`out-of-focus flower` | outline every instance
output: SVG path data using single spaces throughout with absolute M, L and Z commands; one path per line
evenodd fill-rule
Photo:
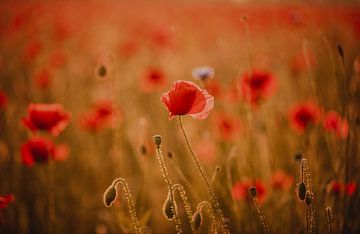
M 276 87 L 276 83 L 275 79 L 271 73 L 266 71 L 258 70 L 254 70 L 249 73 L 244 73 L 241 79 L 240 89 L 243 97 L 249 103 L 254 106 L 258 106 L 261 101 L 270 97 L 274 92 Z
M 348 122 L 346 119 L 342 119 L 340 115 L 336 112 L 335 111 L 331 111 L 327 113 L 323 121 L 323 126 L 326 131 L 333 133 L 335 133 L 338 138 L 346 138 L 348 134 L 349 126 L 348 127 Z
M 222 88 L 219 82 L 215 79 L 210 79 L 212 80 L 208 80 L 205 85 L 206 90 L 213 96 L 217 98 L 220 98 L 222 95 Z
M 48 89 L 51 84 L 51 77 L 50 70 L 46 67 L 43 68 L 36 72 L 33 79 L 34 79 L 35 83 L 39 88 L 44 89 Z
M 37 104 L 31 103 L 28 107 L 28 115 L 22 119 L 22 123 L 29 129 L 33 132 L 35 132 L 38 130 L 42 130 L 50 132 L 54 136 L 58 136 L 60 132 L 61 132 L 66 128 L 69 123 L 70 119 L 70 112 L 65 112 L 63 106 L 60 104 L 43 104 L 41 103 Z
M 357 184 L 354 182 L 351 182 L 347 183 L 345 187 L 345 191 L 348 196 L 352 196 L 356 191 L 357 189 Z
M 149 93 L 158 90 L 162 88 L 167 84 L 167 80 L 165 75 L 163 71 L 159 68 L 155 67 L 150 67 L 146 69 L 142 77 L 140 84 L 140 90 L 146 93 Z
M 7 107 L 8 101 L 7 95 L 2 91 L 0 89 L 0 109 L 5 109 Z
M 96 132 L 102 129 L 106 128 L 110 128 L 114 127 L 115 124 L 120 124 L 118 123 L 121 119 L 121 112 L 119 108 L 115 107 L 114 106 L 111 101 L 100 101 L 96 103 L 95 103 L 89 112 L 86 113 L 80 117 L 79 122 L 80 127 L 84 130 L 92 132 Z
M 240 129 L 240 122 L 237 118 L 233 116 L 228 113 L 222 112 L 218 112 L 215 116 L 215 125 L 217 133 L 219 134 L 222 139 L 227 140 L 234 140 L 239 133 Z
M 240 181 L 236 183 L 233 187 L 232 192 L 232 196 L 234 200 L 245 200 L 250 201 L 251 198 L 249 194 L 249 188 L 253 186 L 255 186 L 257 191 L 257 198 L 260 203 L 264 202 L 264 201 L 266 197 L 266 188 L 264 184 L 261 180 L 257 180 L 253 181 L 246 180 L 244 181 Z
M 15 200 L 15 196 L 12 194 L 6 194 L 4 195 L 0 195 L 0 209 L 2 209 L 6 208 L 9 204 Z
M 292 176 L 288 175 L 284 172 L 280 170 L 279 170 L 272 174 L 271 180 L 272 188 L 275 190 L 285 190 L 289 189 L 292 185 L 294 180 Z
M 206 134 L 195 146 L 195 150 L 196 154 L 202 162 L 209 163 L 209 164 L 214 162 L 216 151 L 216 145 L 214 141 L 210 138 L 209 134 Z
M 312 125 L 314 125 L 318 123 L 320 119 L 320 110 L 318 106 L 314 103 L 310 101 L 309 102 L 301 103 L 297 104 L 290 109 L 289 114 L 289 119 L 290 125 L 296 132 L 301 133 L 302 133 Z
M 192 77 L 196 80 L 200 80 L 204 81 L 209 79 L 213 79 L 215 74 L 215 72 L 213 68 L 208 66 L 204 66 L 200 67 L 197 67 L 193 69 L 191 73 Z
M 66 63 L 67 61 L 67 57 L 66 53 L 62 50 L 61 49 L 57 49 L 53 51 L 49 56 L 48 62 L 48 66 L 54 69 L 58 69 L 63 67 Z
M 162 94 L 161 101 L 164 103 L 168 110 L 170 115 L 168 116 L 171 118 L 176 115 L 184 115 L 188 114 L 194 118 L 199 119 L 205 119 L 214 105 L 214 99 L 206 90 L 202 89 L 193 82 L 179 80 L 175 81 L 170 91 Z
M 64 144 L 57 146 L 50 140 L 46 138 L 40 137 L 33 137 L 26 142 L 22 145 L 21 150 L 22 163 L 27 166 L 32 166 L 37 163 L 46 163 L 52 160 L 63 161 L 67 159 L 69 155 L 69 148 Z
M 316 56 L 315 55 L 311 50 L 307 50 L 307 58 L 305 56 L 304 51 L 302 50 L 296 54 L 290 61 L 290 68 L 293 74 L 297 75 L 298 74 L 302 72 L 304 72 L 310 69 L 312 70 L 316 68 L 317 64 Z M 308 58 L 308 63 L 310 64 L 307 64 L 307 60 Z
M 23 54 L 23 61 L 27 63 L 32 61 L 35 60 L 40 53 L 43 47 L 43 45 L 39 40 L 35 40 L 33 41 L 29 41 L 25 46 Z
M 330 192 L 334 193 L 335 194 L 340 194 L 343 189 L 343 187 L 342 183 L 341 183 L 337 181 L 331 181 L 329 185 L 330 185 Z
M 119 51 L 120 55 L 126 58 L 128 58 L 134 55 L 138 51 L 139 47 L 137 42 L 133 40 L 125 40 L 127 41 L 123 41 L 120 45 L 120 47 Z

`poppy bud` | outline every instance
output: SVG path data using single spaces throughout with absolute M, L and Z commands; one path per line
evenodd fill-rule
M 306 193 L 306 187 L 304 183 L 302 181 L 298 186 L 298 196 L 301 201 L 304 201 Z
M 161 136 L 159 135 L 155 135 L 154 137 L 153 135 L 154 143 L 159 147 L 161 144 Z
M 117 196 L 117 191 L 114 185 L 112 185 L 108 187 L 104 193 L 103 200 L 104 198 L 104 205 L 107 207 L 111 207 L 112 204 L 115 200 Z
M 170 197 L 169 195 L 165 202 L 163 206 L 163 213 L 165 217 L 169 220 L 172 220 L 175 216 L 175 211 L 176 207 L 174 206 L 172 201 Z
M 196 231 L 199 229 L 202 223 L 202 216 L 201 212 L 197 212 L 199 211 L 195 212 L 193 216 L 192 215 L 192 220 L 193 230 Z
M 98 74 L 100 77 L 105 77 L 106 75 L 106 69 L 104 65 L 102 65 L 99 67 Z
M 256 198 L 257 193 L 256 189 L 257 188 L 253 186 L 249 188 L 250 195 L 254 198 Z

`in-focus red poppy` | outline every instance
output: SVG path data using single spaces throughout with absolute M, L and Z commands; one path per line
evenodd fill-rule
M 165 75 L 163 71 L 159 68 L 157 67 L 150 67 L 145 70 L 145 71 L 140 82 L 140 90 L 146 93 L 148 93 L 153 92 L 162 88 L 167 84 L 167 80 Z
M 0 209 L 6 208 L 9 204 L 15 200 L 15 196 L 12 194 L 7 194 L 3 195 L 0 195 Z
M 66 128 L 69 123 L 70 119 L 70 112 L 65 112 L 63 106 L 60 104 L 43 104 L 41 103 L 37 104 L 31 103 L 28 107 L 28 115 L 22 119 L 22 123 L 29 129 L 33 132 L 35 132 L 38 130 L 42 130 L 50 132 L 54 136 L 58 136 L 60 132 L 61 132 Z
M 333 133 L 339 138 L 346 138 L 348 134 L 349 127 L 348 122 L 346 119 L 342 119 L 338 112 L 332 111 L 331 111 L 326 114 L 324 119 L 323 122 L 323 126 L 326 131 Z
M 0 109 L 5 109 L 7 107 L 8 101 L 7 95 L 5 94 L 6 93 L 0 90 Z
M 285 190 L 289 189 L 292 185 L 294 180 L 292 176 L 288 175 L 284 172 L 280 170 L 278 170 L 272 174 L 271 179 L 272 188 L 275 190 Z
M 253 186 L 255 186 L 257 191 L 257 198 L 260 203 L 264 202 L 266 197 L 266 188 L 264 184 L 261 180 L 257 180 L 253 181 L 246 180 L 244 181 L 240 181 L 236 183 L 235 184 L 232 189 L 232 196 L 234 200 L 245 200 L 250 201 L 251 199 L 249 192 L 249 188 Z
M 91 109 L 91 110 L 82 115 L 79 120 L 79 124 L 80 128 L 86 131 L 95 132 L 105 128 L 111 128 L 113 127 L 121 121 L 121 112 L 119 108 L 114 106 L 111 101 L 100 101 L 96 103 L 95 103 Z
M 202 89 L 194 83 L 189 81 L 177 80 L 179 81 L 175 81 L 170 91 L 162 94 L 161 100 L 165 105 L 168 109 L 170 118 L 177 115 L 189 115 L 197 119 L 204 119 L 208 116 L 210 111 L 214 105 L 214 98 L 206 90 Z
M 270 72 L 259 70 L 253 70 L 252 72 L 248 72 L 243 75 L 241 79 L 240 89 L 243 97 L 249 103 L 254 106 L 258 106 L 261 101 L 268 98 L 273 95 L 276 87 L 276 82 L 274 76 Z
M 41 137 L 33 137 L 26 142 L 22 145 L 21 150 L 22 163 L 27 166 L 32 166 L 38 163 L 46 163 L 52 160 L 63 161 L 67 159 L 69 155 L 69 149 L 66 145 L 62 144 L 56 147 L 53 142 L 47 138 Z
M 290 109 L 289 114 L 289 119 L 290 125 L 296 132 L 300 133 L 304 133 L 306 129 L 307 129 L 312 125 L 314 125 L 318 123 L 320 119 L 320 110 L 318 106 L 314 103 L 310 101 L 309 102 L 301 103 L 297 104 Z
M 215 116 L 215 124 L 216 130 L 218 134 L 222 139 L 227 140 L 234 140 L 239 133 L 240 129 L 240 122 L 237 118 L 233 116 L 228 113 L 222 112 L 217 112 Z

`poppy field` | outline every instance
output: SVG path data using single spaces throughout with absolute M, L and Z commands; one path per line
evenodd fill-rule
M 97 1 L 0 1 L 0 234 L 125 233 L 360 233 L 360 174 L 360 22 L 360 8 L 356 1 L 339 4 L 286 4 L 266 2 L 262 4 L 243 1 Z

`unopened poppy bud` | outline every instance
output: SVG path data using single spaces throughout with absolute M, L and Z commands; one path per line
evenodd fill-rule
M 114 185 L 112 185 L 108 187 L 104 193 L 103 197 L 104 203 L 105 206 L 107 207 L 111 207 L 112 204 L 115 200 L 117 195 L 117 191 Z
M 301 162 L 301 161 L 303 158 L 303 156 L 301 152 L 296 152 L 294 156 L 295 161 L 300 162 Z
M 165 202 L 163 206 L 163 213 L 165 217 L 169 220 L 172 220 L 175 216 L 175 211 L 176 207 L 174 206 L 170 197 L 169 195 Z
M 99 67 L 98 74 L 101 78 L 102 77 L 106 76 L 106 69 L 104 65 L 102 65 Z
M 306 188 L 305 183 L 301 182 L 298 186 L 298 196 L 301 201 L 304 201 L 306 193 Z
M 140 150 L 142 155 L 146 155 L 147 154 L 147 150 L 145 146 L 146 145 L 141 145 Z
M 257 193 L 256 189 L 257 188 L 253 186 L 249 188 L 250 195 L 254 198 L 256 198 Z
M 197 211 L 197 213 L 196 211 L 192 217 L 192 220 L 193 230 L 196 231 L 199 229 L 202 223 L 202 216 L 201 212 Z
M 153 135 L 154 143 L 159 147 L 161 144 L 161 136 L 159 135 L 155 135 L 154 137 Z

